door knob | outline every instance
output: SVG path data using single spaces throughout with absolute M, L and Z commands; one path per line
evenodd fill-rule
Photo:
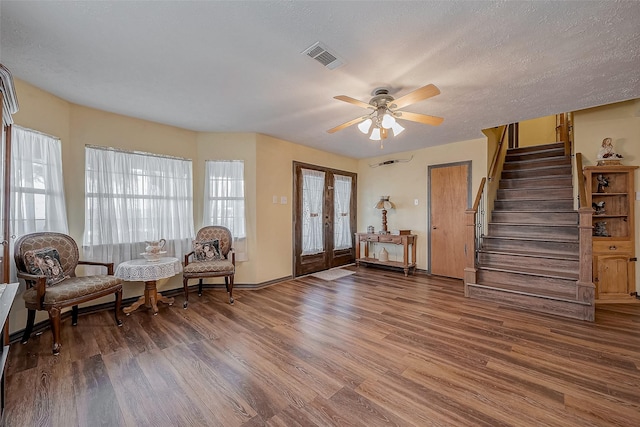
M 434 230 L 438 228 L 435 226 L 432 227 Z

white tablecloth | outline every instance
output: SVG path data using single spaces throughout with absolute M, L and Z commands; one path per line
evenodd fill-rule
M 178 258 L 171 257 L 161 257 L 158 261 L 150 262 L 144 259 L 133 260 L 124 262 L 118 265 L 114 275 L 126 281 L 153 281 L 174 276 L 182 271 L 182 265 Z

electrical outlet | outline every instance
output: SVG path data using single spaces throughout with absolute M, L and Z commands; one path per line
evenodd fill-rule
M 417 206 L 419 205 L 419 199 L 414 199 L 414 205 Z
M 273 195 L 272 202 L 273 204 L 277 204 L 278 203 L 278 199 L 277 195 Z
M 636 194 L 636 200 L 640 200 L 640 191 L 637 191 Z
M 281 196 L 280 202 L 282 205 L 286 205 L 287 203 L 287 197 L 285 196 Z

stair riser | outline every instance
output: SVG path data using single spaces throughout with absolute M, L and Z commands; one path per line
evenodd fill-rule
M 556 301 L 533 297 L 522 295 L 513 294 L 481 288 L 473 286 L 468 286 L 468 293 L 469 297 L 482 300 L 495 302 L 520 308 L 526 311 L 533 311 L 581 320 L 594 321 L 595 313 L 594 305 L 586 306 L 580 304 L 560 301 Z
M 477 282 L 484 285 L 499 288 L 503 286 L 508 289 L 542 295 L 546 293 L 555 295 L 567 299 L 575 299 L 577 295 L 576 286 L 576 280 L 534 276 L 525 274 L 514 273 L 499 271 L 485 270 L 479 269 L 477 275 Z
M 528 251 L 536 253 L 545 254 L 550 253 L 564 255 L 577 255 L 579 252 L 579 244 L 577 241 L 574 243 L 547 241 L 527 241 L 496 238 L 485 238 L 483 240 L 482 249 L 498 251 Z
M 503 170 L 501 177 L 504 179 L 523 178 L 533 178 L 541 176 L 571 175 L 571 165 L 567 166 L 557 166 L 546 168 L 539 168 L 523 170 Z
M 532 210 L 539 210 L 543 211 L 556 210 L 574 210 L 573 199 L 547 200 L 515 200 L 496 200 L 494 204 L 494 215 L 496 211 L 509 211 Z
M 578 228 L 575 226 L 567 226 L 551 227 L 539 225 L 528 225 L 494 224 L 489 224 L 489 235 L 493 236 L 514 237 L 524 237 L 540 239 L 578 239 Z
M 523 161 L 539 159 L 545 158 L 552 157 L 564 156 L 564 148 L 560 148 L 556 149 L 537 152 L 517 154 L 507 154 L 504 162 L 519 161 Z
M 573 260 L 548 258 L 529 256 L 480 252 L 480 262 L 482 266 L 489 266 L 499 268 L 503 267 L 508 268 L 515 268 L 524 267 L 554 272 L 573 272 L 578 275 L 579 269 L 579 262 L 577 259 Z
M 492 222 L 507 223 L 530 224 L 538 224 L 542 225 L 555 224 L 578 225 L 578 214 L 575 212 L 520 212 L 498 211 L 493 211 L 492 218 Z
M 536 146 L 530 146 L 515 148 L 508 149 L 507 155 L 515 155 L 526 154 L 534 152 L 545 152 L 558 149 L 564 149 L 564 142 L 554 142 L 552 143 Z
M 544 167 L 557 166 L 571 166 L 571 160 L 565 156 L 560 157 L 552 157 L 545 159 L 538 159 L 530 161 L 508 162 L 504 162 L 503 170 L 528 170 L 536 168 Z
M 530 188 L 553 187 L 572 187 L 572 176 L 557 176 L 550 178 L 539 177 L 520 179 L 502 179 L 499 184 L 499 189 L 519 189 Z
M 545 188 L 520 190 L 514 189 L 510 189 L 498 190 L 497 195 L 497 200 L 508 200 L 531 199 L 541 200 L 560 199 L 572 199 L 573 195 L 573 191 L 572 188 L 566 187 L 561 188 Z

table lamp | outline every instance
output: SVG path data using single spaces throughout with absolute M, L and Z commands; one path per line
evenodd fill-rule
M 374 208 L 382 210 L 382 225 L 383 227 L 382 234 L 388 234 L 387 225 L 387 217 L 386 217 L 388 209 L 395 209 L 395 205 L 389 201 L 390 196 L 381 196 L 379 200 L 374 207 Z

